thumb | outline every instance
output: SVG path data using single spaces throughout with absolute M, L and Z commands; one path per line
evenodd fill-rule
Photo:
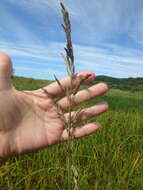
M 0 53 L 0 90 L 2 89 L 6 89 L 11 88 L 12 84 L 11 81 L 12 65 L 11 59 L 5 54 L 1 52 Z

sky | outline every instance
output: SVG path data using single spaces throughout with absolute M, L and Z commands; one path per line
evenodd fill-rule
M 104 75 L 118 78 L 139 77 L 143 77 L 143 0 L 69 0 L 61 0 L 69 12 L 72 28 L 72 38 L 74 51 L 76 72 L 87 70 L 91 70 L 97 74 L 95 75 Z M 67 74 L 64 62 L 60 54 L 64 52 L 64 48 L 66 44 L 65 34 L 61 26 L 63 22 L 60 7 L 60 0 L 0 0 L 0 51 L 7 53 L 11 58 L 13 62 L 14 74 L 18 76 L 22 76 L 36 78 L 54 80 L 54 74 L 59 78 L 67 77 Z

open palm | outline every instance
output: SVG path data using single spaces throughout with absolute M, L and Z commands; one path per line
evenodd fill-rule
M 56 82 L 51 84 L 47 86 L 42 89 L 31 91 L 19 91 L 14 88 L 11 82 L 11 76 L 12 65 L 11 61 L 8 56 L 0 52 L 0 120 L 1 121 L 0 128 L 0 136 L 1 140 L 0 149 L 0 157 L 8 157 L 14 154 L 20 154 L 29 152 L 55 144 L 64 140 L 68 140 L 69 136 L 66 127 L 66 121 L 69 117 L 68 113 L 64 113 L 68 110 L 69 106 L 68 98 L 62 96 L 65 95 L 59 86 Z M 108 109 L 108 106 L 106 102 L 102 102 L 93 106 L 89 108 L 85 108 L 82 112 L 79 112 L 78 116 L 74 121 L 75 127 L 74 125 L 73 136 L 76 138 L 88 135 L 94 132 L 99 128 L 99 124 L 95 122 L 82 126 L 77 126 L 79 122 L 87 120 L 95 116 L 100 114 Z M 91 87 L 86 90 L 82 90 L 77 93 L 74 97 L 72 107 L 76 106 L 103 94 L 108 90 L 107 85 L 103 83 L 99 83 Z M 91 82 L 96 76 L 90 71 L 85 71 L 77 75 L 73 83 L 73 88 L 75 87 L 79 80 L 88 74 L 92 75 L 84 82 Z M 70 80 L 68 76 L 67 78 L 61 79 L 60 82 L 65 90 L 66 91 L 70 85 Z M 72 112 L 72 116 L 74 116 L 76 112 Z M 58 100 L 57 100 L 60 96 L 64 97 Z M 55 100 L 57 101 L 55 106 Z

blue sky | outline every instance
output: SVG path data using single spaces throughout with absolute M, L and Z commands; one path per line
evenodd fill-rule
M 77 72 L 85 70 L 92 70 L 98 75 L 106 75 L 114 77 L 143 77 L 143 0 L 89 0 L 61 0 L 69 11 L 72 25 L 72 37 L 74 48 L 76 71 Z M 64 63 L 60 54 L 64 52 L 65 42 L 65 35 L 63 29 L 61 28 L 62 18 L 59 4 L 60 0 L 0 0 L 0 51 L 6 52 L 12 59 L 15 71 L 15 75 L 45 79 L 54 79 L 54 74 L 59 78 L 65 77 L 67 75 Z

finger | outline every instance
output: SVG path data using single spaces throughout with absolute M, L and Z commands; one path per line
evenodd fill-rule
M 107 111 L 108 107 L 108 106 L 107 102 L 104 102 L 97 104 L 89 108 L 86 108 L 78 112 L 79 111 L 75 111 L 71 112 L 72 121 L 74 124 L 88 120 L 98 115 L 99 115 L 104 112 Z M 65 115 L 65 119 L 68 121 L 69 119 L 69 115 L 70 117 L 69 113 L 66 113 Z
M 6 89 L 11 87 L 11 77 L 12 67 L 12 63 L 9 57 L 5 54 L 1 52 L 0 53 L 0 89 Z
M 81 104 L 92 99 L 102 95 L 108 91 L 108 86 L 104 83 L 100 83 L 98 84 L 97 84 L 87 89 L 82 90 L 78 92 L 75 96 L 71 95 L 71 98 L 72 100 L 70 105 L 68 97 L 65 97 L 58 101 L 58 103 L 64 112 L 65 109 L 65 111 L 70 107 L 72 108 L 73 107 Z
M 71 82 L 70 77 L 65 77 L 67 78 L 64 78 L 60 80 L 59 81 L 62 87 L 62 90 L 61 88 L 57 82 L 55 82 L 45 87 L 44 88 L 48 93 L 52 95 L 52 97 L 55 97 L 64 95 L 65 92 L 70 88 Z M 85 80 L 83 84 L 88 83 L 94 80 L 95 78 L 95 74 L 91 71 L 84 71 L 82 72 L 81 72 L 75 75 L 75 79 L 73 79 L 72 84 L 72 88 L 75 88 L 77 84 L 78 84 L 80 80 L 84 78 L 86 75 L 91 74 L 91 76 L 87 79 Z M 42 89 L 38 89 L 40 90 L 35 91 L 39 93 L 39 95 L 41 94 L 41 96 L 45 96 L 43 95 L 42 94 L 44 94 Z
M 68 131 L 69 130 L 65 129 L 64 130 L 61 137 L 61 141 L 70 140 L 70 139 L 79 138 L 85 136 L 87 136 L 94 133 L 99 129 L 100 125 L 98 122 L 92 122 L 94 123 L 87 124 L 83 126 L 73 127 L 71 131 L 71 136 L 68 135 Z

